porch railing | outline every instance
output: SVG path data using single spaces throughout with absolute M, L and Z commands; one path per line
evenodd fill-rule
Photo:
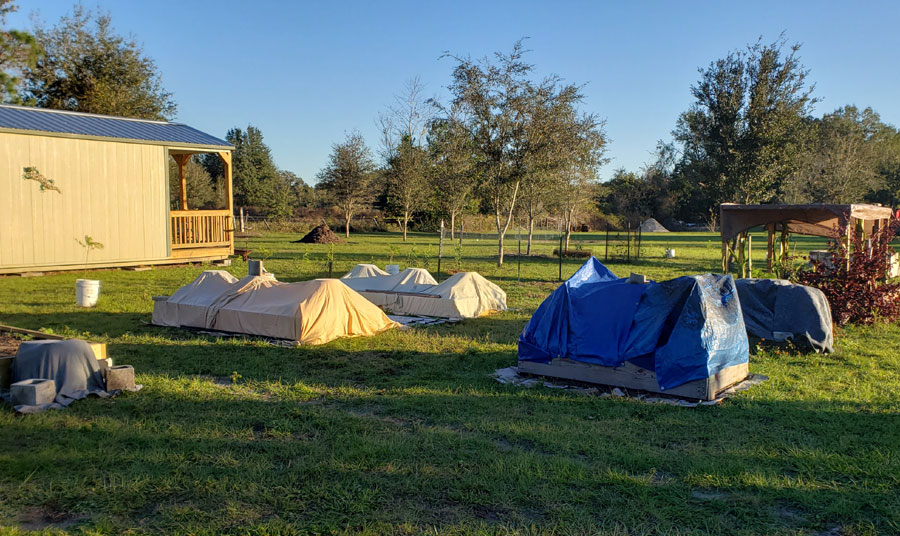
M 228 210 L 199 210 L 177 211 L 172 210 L 170 214 L 171 222 L 171 243 L 173 249 L 181 249 L 207 247 L 226 247 L 231 245 L 231 234 L 234 230 L 232 216 Z

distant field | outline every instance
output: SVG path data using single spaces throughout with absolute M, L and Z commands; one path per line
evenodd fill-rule
M 497 383 L 490 376 L 495 369 L 516 364 L 516 337 L 537 306 L 558 284 L 559 264 L 549 255 L 558 244 L 549 234 L 535 244 L 536 258 L 495 266 L 496 240 L 468 235 L 460 252 L 447 238 L 440 270 L 477 270 L 507 291 L 511 312 L 461 323 L 338 341 L 320 347 L 282 348 L 252 340 L 219 339 L 149 326 L 153 295 L 169 294 L 194 278 L 204 267 L 161 268 L 145 272 L 99 271 L 88 274 L 103 281 L 99 307 L 85 311 L 74 306 L 74 282 L 81 272 L 33 278 L 0 278 L 0 323 L 106 340 L 115 362 L 133 364 L 145 389 L 110 400 L 88 399 L 65 410 L 24 417 L 0 409 L 0 534 L 18 534 L 30 529 L 89 534 L 427 534 L 900 534 L 900 327 L 849 328 L 839 333 L 835 355 L 756 352 L 750 369 L 771 379 L 717 407 L 683 408 L 582 395 L 545 388 L 522 389 Z M 608 263 L 619 276 L 638 271 L 656 280 L 719 269 L 719 236 L 708 233 L 644 234 L 641 259 Z M 413 233 L 406 244 L 395 234 L 354 235 L 333 249 L 335 277 L 359 262 L 423 266 L 437 272 L 437 236 Z M 270 234 L 249 238 L 249 245 L 281 281 L 326 277 L 330 246 L 294 244 L 297 235 Z M 604 259 L 604 233 L 576 233 L 572 244 Z M 764 268 L 764 235 L 754 236 L 754 267 Z M 798 238 L 800 252 L 823 247 L 823 240 Z M 583 261 L 565 260 L 561 275 L 568 278 Z M 246 264 L 238 259 L 228 270 L 245 276 Z M 514 232 L 507 238 L 506 253 L 517 252 Z M 621 241 L 610 244 L 611 257 L 624 253 Z M 663 259 L 666 247 L 676 249 L 675 259 Z

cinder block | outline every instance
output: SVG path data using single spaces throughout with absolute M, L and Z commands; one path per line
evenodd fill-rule
M 627 281 L 628 283 L 635 284 L 643 284 L 647 283 L 647 279 L 645 275 L 635 273 L 631 273 Z
M 134 371 L 133 366 L 128 365 L 111 366 L 107 373 L 107 391 L 122 390 L 127 390 L 134 389 Z
M 55 381 L 48 379 L 30 379 L 11 384 L 11 395 L 13 406 L 26 405 L 33 406 L 53 403 L 56 397 L 56 390 Z

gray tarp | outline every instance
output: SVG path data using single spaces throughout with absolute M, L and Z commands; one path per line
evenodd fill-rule
M 20 346 L 13 362 L 12 373 L 12 382 L 34 379 L 53 379 L 56 385 L 57 395 L 54 403 L 42 406 L 16 406 L 15 411 L 22 413 L 34 413 L 45 409 L 66 407 L 74 401 L 93 395 L 104 397 L 111 396 L 106 390 L 99 364 L 90 345 L 81 340 L 38 340 L 23 342 Z
M 759 279 L 739 279 L 736 283 L 746 328 L 749 335 L 770 341 L 781 342 L 790 339 L 793 343 L 802 347 L 808 347 L 821 352 L 833 352 L 832 320 L 828 300 L 821 291 L 815 288 L 791 283 L 785 280 Z

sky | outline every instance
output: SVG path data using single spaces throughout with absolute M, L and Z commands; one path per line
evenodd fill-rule
M 527 60 L 534 65 L 536 77 L 552 74 L 584 87 L 583 111 L 605 118 L 610 162 L 601 172 L 607 177 L 617 168 L 636 170 L 650 160 L 658 139 L 669 141 L 678 116 L 691 105 L 690 87 L 699 79 L 698 68 L 760 39 L 772 43 L 783 31 L 788 41 L 801 43 L 800 57 L 815 85 L 817 116 L 848 104 L 874 108 L 886 123 L 900 126 L 900 2 L 771 1 L 487 2 L 298 1 L 104 0 L 84 6 L 110 12 L 117 33 L 133 36 L 158 66 L 164 86 L 179 104 L 176 120 L 222 138 L 230 127 L 258 126 L 279 167 L 294 172 L 310 184 L 327 161 L 332 145 L 358 129 L 374 151 L 380 142 L 375 121 L 412 77 L 419 77 L 428 95 L 445 100 L 454 62 L 443 53 L 480 58 L 511 49 L 516 40 L 526 37 Z M 20 10 L 8 18 L 8 27 L 28 29 L 35 15 L 50 25 L 72 9 L 73 0 L 18 0 Z

